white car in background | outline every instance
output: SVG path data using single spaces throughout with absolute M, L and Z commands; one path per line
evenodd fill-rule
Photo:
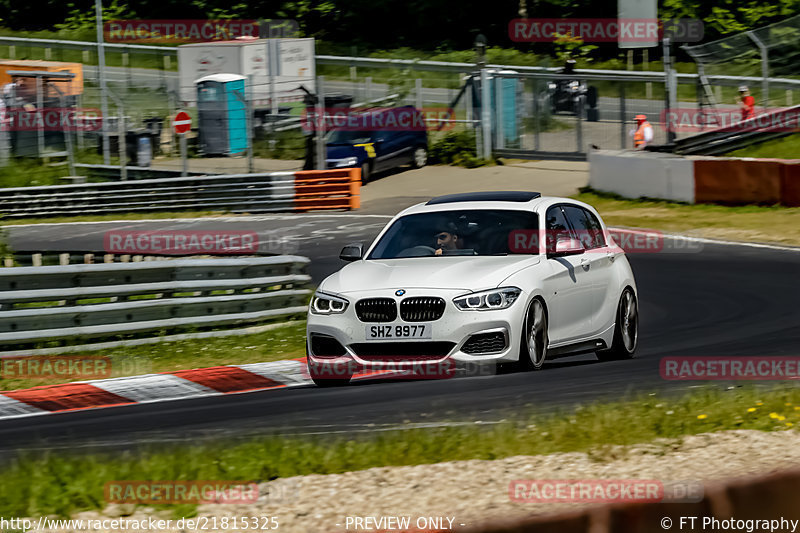
M 308 372 L 319 386 L 347 384 L 356 369 L 418 367 L 446 362 L 499 365 L 539 370 L 547 359 L 594 351 L 601 360 L 633 358 L 638 339 L 638 300 L 635 280 L 624 251 L 610 238 L 598 213 L 590 205 L 567 198 L 545 197 L 532 191 L 452 194 L 405 209 L 390 221 L 365 253 L 361 244 L 346 245 L 339 257 L 352 263 L 323 280 L 310 303 L 307 327 Z

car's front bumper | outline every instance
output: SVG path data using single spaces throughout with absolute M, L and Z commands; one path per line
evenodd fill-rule
M 410 289 L 401 297 L 396 297 L 394 289 L 342 295 L 350 302 L 344 313 L 333 315 L 320 315 L 309 313 L 307 328 L 307 347 L 309 361 L 320 364 L 342 364 L 353 362 L 364 368 L 379 368 L 388 366 L 398 368 L 440 363 L 447 361 L 470 364 L 489 364 L 517 360 L 519 356 L 520 337 L 526 308 L 526 294 L 522 293 L 512 305 L 505 309 L 482 311 L 460 311 L 453 302 L 454 298 L 466 294 L 465 290 L 442 290 Z M 445 300 L 445 309 L 440 319 L 424 322 L 405 321 L 398 312 L 397 320 L 387 323 L 361 321 L 357 316 L 355 303 L 364 298 L 392 298 L 398 305 L 400 300 L 414 297 L 439 297 Z M 411 326 L 422 323 L 428 324 L 432 329 L 430 339 L 367 340 L 367 328 L 386 324 Z M 312 340 L 323 337 L 334 338 L 343 351 L 341 355 L 331 355 L 332 350 L 320 350 Z M 498 342 L 502 336 L 502 346 Z

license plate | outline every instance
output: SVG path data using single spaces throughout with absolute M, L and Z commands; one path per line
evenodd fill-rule
M 366 326 L 366 340 L 416 339 L 428 339 L 432 338 L 432 324 L 377 324 Z

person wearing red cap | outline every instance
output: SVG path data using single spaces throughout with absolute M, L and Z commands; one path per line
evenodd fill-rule
M 647 119 L 646 115 L 640 114 L 635 116 L 635 120 L 637 121 L 637 128 L 632 130 L 634 149 L 643 149 L 648 143 L 652 142 L 654 136 L 653 129 Z

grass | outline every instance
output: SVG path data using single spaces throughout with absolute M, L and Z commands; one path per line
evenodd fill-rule
M 252 363 L 290 359 L 305 356 L 305 321 L 298 321 L 290 325 L 251 335 L 178 341 L 130 347 L 123 347 L 72 354 L 71 358 L 109 357 L 110 361 L 111 375 L 98 377 L 119 377 L 225 365 Z M 0 390 L 13 390 L 80 380 L 86 378 L 61 379 L 1 378 L 8 373 L 3 373 L 0 377 Z M 2 360 L 6 365 L 14 361 Z
M 736 157 L 771 158 L 788 159 L 800 159 L 800 136 L 796 135 L 791 135 L 779 139 L 754 145 L 728 153 L 727 156 Z
M 773 243 L 787 245 L 800 246 L 800 208 L 757 206 L 732 207 L 709 204 L 686 204 L 656 200 L 627 200 L 616 195 L 587 190 L 573 197 L 595 207 L 608 225 L 644 228 L 667 232 L 686 233 L 707 238 L 751 242 Z
M 412 465 L 471 459 L 490 460 L 519 455 L 534 455 L 587 450 L 596 461 L 607 461 L 621 452 L 608 450 L 610 445 L 627 445 L 722 430 L 745 429 L 768 431 L 789 430 L 800 425 L 800 388 L 794 387 L 760 390 L 752 387 L 727 390 L 706 388 L 676 399 L 667 399 L 651 394 L 626 401 L 580 406 L 553 414 L 528 413 L 516 419 L 490 425 L 464 425 L 366 434 L 362 437 L 294 437 L 266 436 L 239 441 L 225 440 L 198 444 L 163 446 L 113 453 L 25 452 L 0 468 L 0 515 L 10 516 L 67 515 L 78 511 L 104 508 L 103 485 L 109 481 L 138 480 L 195 480 L 262 481 L 308 474 L 332 474 L 390 465 Z M 190 516 L 194 508 L 186 504 L 172 507 L 175 516 Z

